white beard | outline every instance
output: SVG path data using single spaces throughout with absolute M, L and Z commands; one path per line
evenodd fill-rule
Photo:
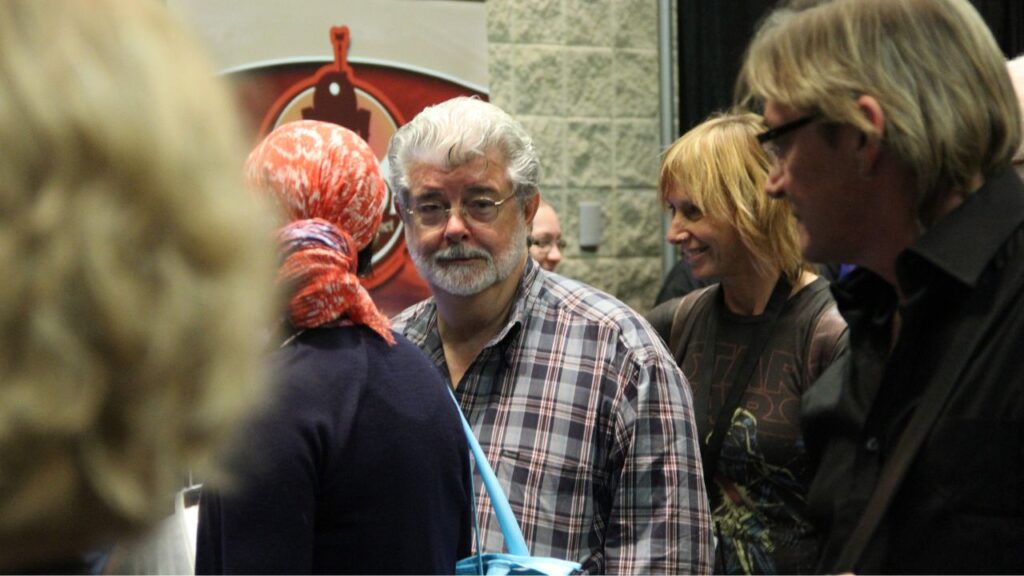
M 415 246 L 415 242 L 407 242 L 410 254 L 420 274 L 433 287 L 453 295 L 468 296 L 477 294 L 509 277 L 528 250 L 527 244 L 528 228 L 524 222 L 520 222 L 513 234 L 505 250 L 493 257 L 486 250 L 459 245 L 454 245 L 428 256 L 423 255 Z M 469 266 L 447 264 L 452 258 L 481 258 L 483 267 L 479 264 Z

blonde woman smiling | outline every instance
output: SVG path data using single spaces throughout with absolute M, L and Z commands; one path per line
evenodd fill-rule
M 667 239 L 679 248 L 696 278 L 717 280 L 714 284 L 658 306 L 648 316 L 672 317 L 669 347 L 693 387 L 695 415 L 700 433 L 704 471 L 718 539 L 715 574 L 807 573 L 813 570 L 818 548 L 816 535 L 805 516 L 804 499 L 812 472 L 799 429 L 800 399 L 821 372 L 846 349 L 846 327 L 828 290 L 828 283 L 815 275 L 801 257 L 795 224 L 787 204 L 771 200 L 762 190 L 771 162 L 756 137 L 767 130 L 759 116 L 747 112 L 714 116 L 680 138 L 665 152 L 660 175 L 660 193 L 672 216 Z

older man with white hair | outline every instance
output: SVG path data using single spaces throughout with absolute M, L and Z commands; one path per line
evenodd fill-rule
M 511 503 L 532 554 L 579 561 L 587 573 L 709 573 L 713 559 L 711 529 L 688 384 L 657 335 L 639 315 L 614 298 L 588 286 L 542 270 L 527 254 L 527 237 L 538 206 L 539 161 L 531 139 L 519 123 L 493 105 L 475 99 L 459 98 L 428 108 L 395 134 L 388 153 L 392 185 L 400 206 L 410 253 L 434 296 L 396 316 L 393 326 L 425 351 L 452 386 Z M 484 550 L 500 551 L 501 535 L 487 500 L 480 496 L 478 509 Z

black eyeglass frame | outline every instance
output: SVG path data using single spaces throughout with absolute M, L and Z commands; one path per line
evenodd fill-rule
M 763 145 L 800 128 L 818 119 L 819 115 L 816 113 L 812 113 L 783 124 L 756 135 L 757 142 Z

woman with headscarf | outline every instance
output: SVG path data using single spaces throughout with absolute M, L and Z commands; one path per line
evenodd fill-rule
M 468 554 L 470 527 L 467 447 L 455 405 L 433 366 L 413 344 L 390 330 L 389 323 L 358 281 L 358 263 L 368 264 L 370 248 L 385 209 L 386 187 L 370 147 L 354 133 L 335 124 L 301 120 L 278 127 L 250 154 L 246 169 L 248 181 L 278 204 L 287 221 L 278 232 L 281 262 L 278 277 L 290 297 L 284 322 L 285 336 L 274 358 L 279 388 L 276 402 L 252 426 L 234 460 L 235 490 L 201 496 L 196 573 L 452 573 L 456 560 Z
M 717 282 L 652 310 L 649 320 L 667 310 L 671 323 L 669 346 L 692 387 L 705 476 L 718 541 L 715 574 L 798 574 L 812 572 L 817 555 L 817 538 L 806 515 L 804 500 L 812 471 L 799 426 L 801 397 L 820 375 L 846 348 L 846 329 L 825 280 L 813 274 L 801 256 L 796 225 L 787 204 L 771 200 L 763 191 L 771 163 L 755 137 L 767 130 L 760 116 L 750 113 L 731 113 L 713 117 L 682 136 L 665 152 L 660 175 L 660 193 L 672 216 L 667 240 L 679 247 L 695 277 Z

